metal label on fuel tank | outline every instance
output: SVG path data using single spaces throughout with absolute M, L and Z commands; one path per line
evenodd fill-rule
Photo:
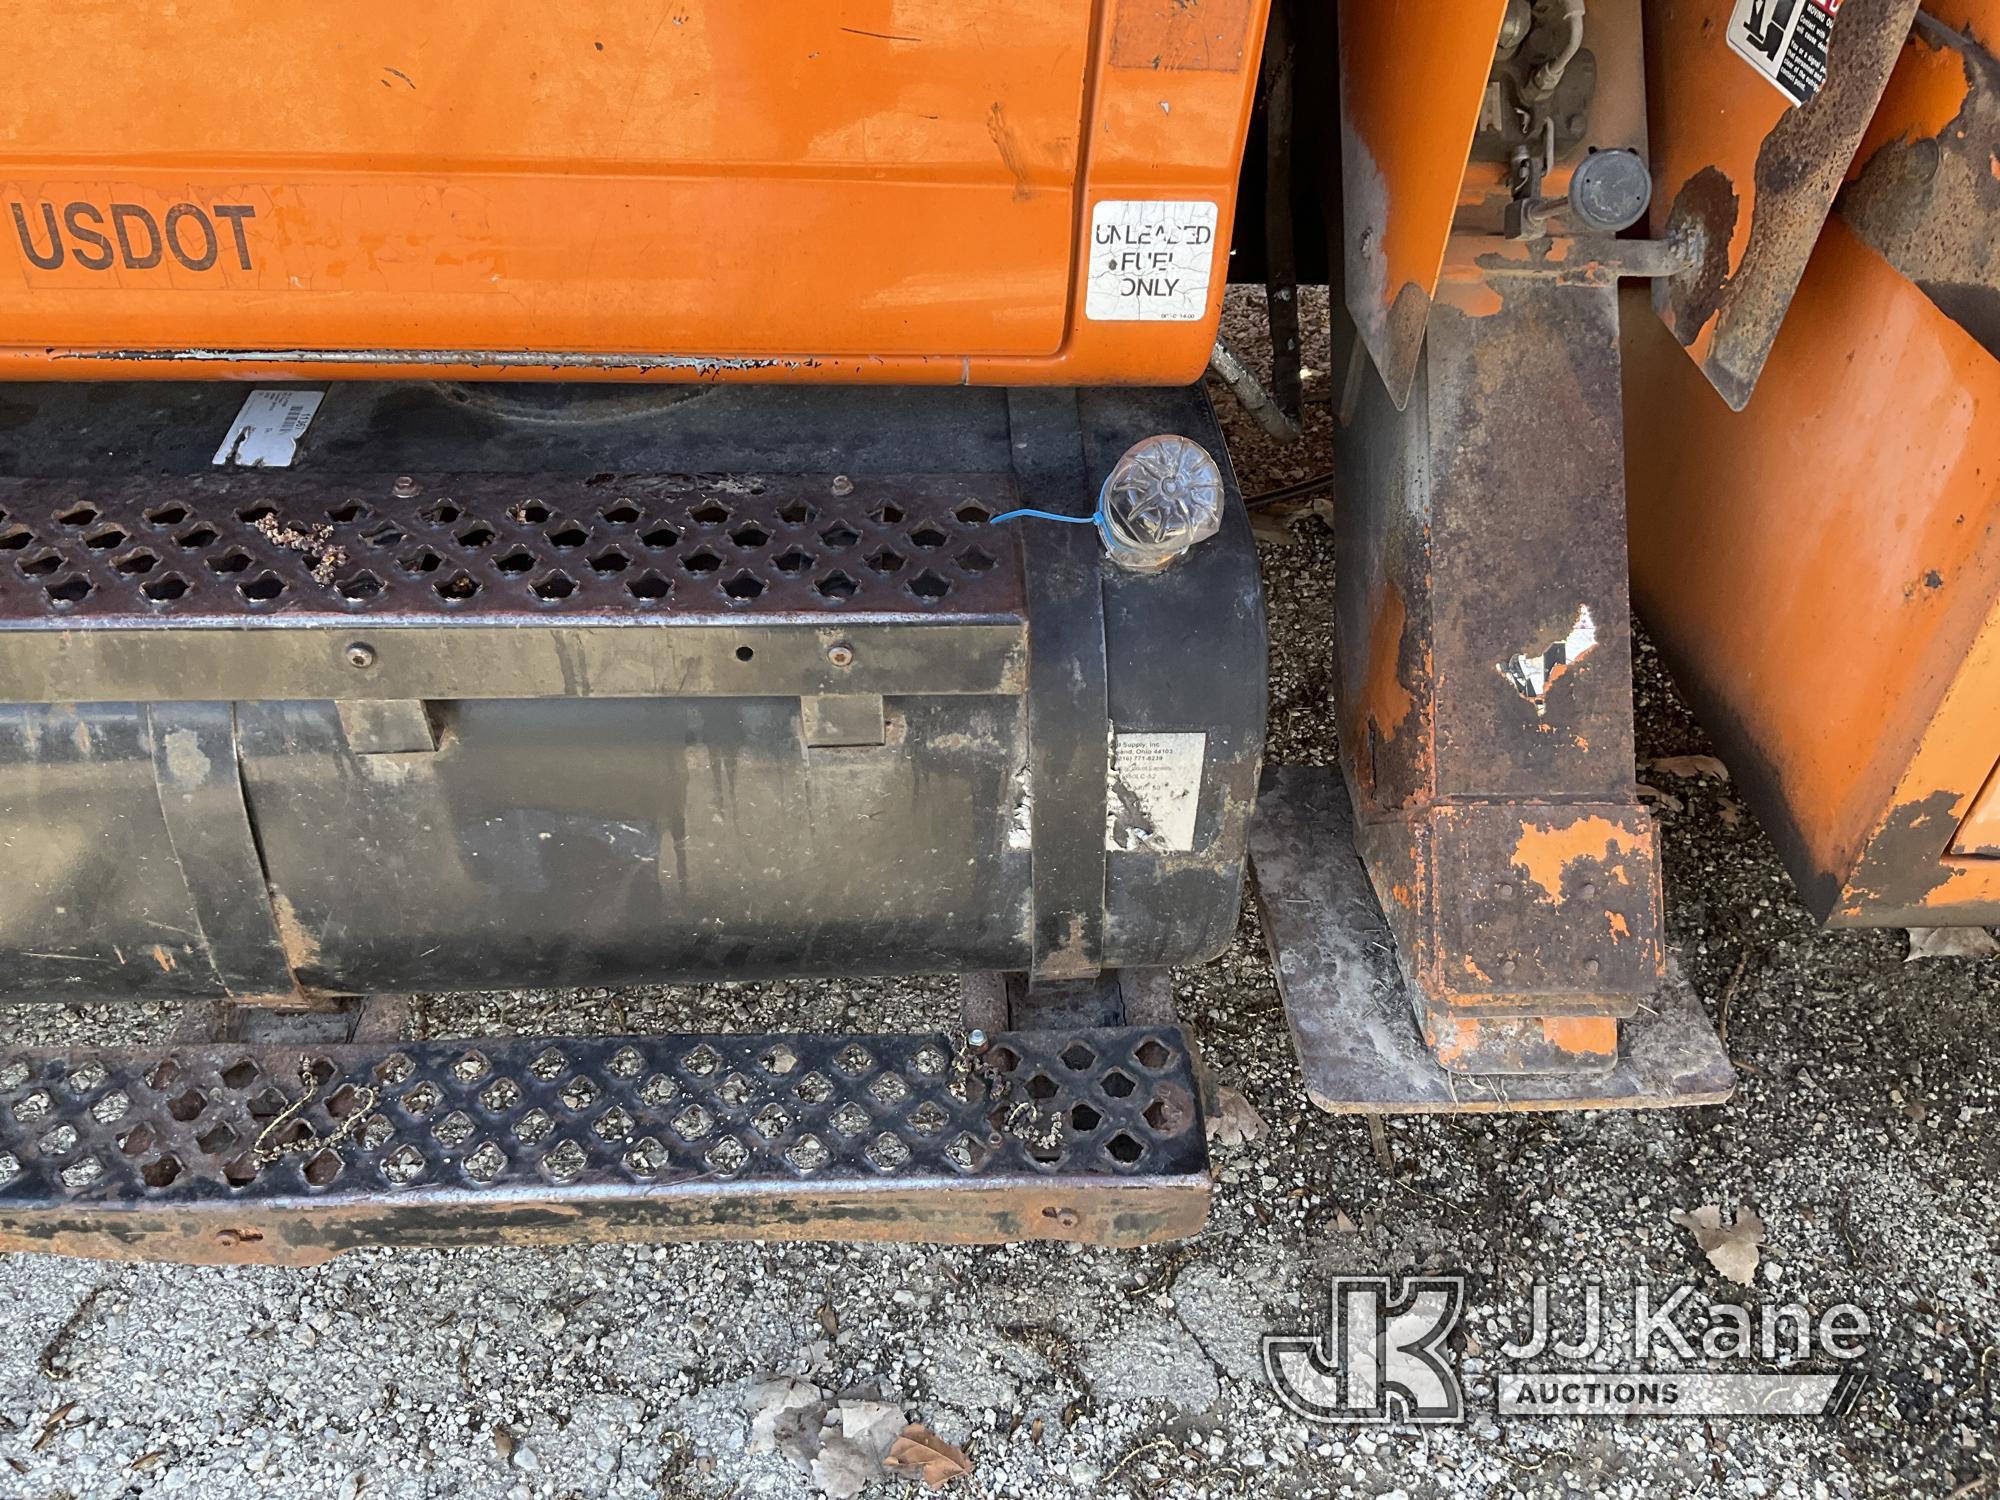
M 1114 851 L 1192 851 L 1206 749 L 1206 732 L 1113 732 L 1107 805 L 1106 849 Z

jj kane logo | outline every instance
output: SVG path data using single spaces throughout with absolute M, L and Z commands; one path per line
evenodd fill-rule
M 1393 1295 L 1388 1277 L 1339 1277 L 1332 1284 L 1328 1326 L 1322 1338 L 1276 1335 L 1263 1338 L 1264 1370 L 1286 1405 L 1310 1420 L 1329 1423 L 1385 1422 L 1448 1423 L 1463 1419 L 1464 1399 L 1455 1356 L 1445 1347 L 1464 1307 L 1464 1281 L 1455 1277 L 1406 1279 Z
M 1502 1345 L 1494 1369 L 1494 1406 L 1500 1415 L 1624 1416 L 1816 1415 L 1845 1410 L 1865 1381 L 1854 1365 L 1871 1330 L 1866 1311 L 1851 1303 L 1834 1304 L 1818 1314 L 1797 1302 L 1752 1309 L 1724 1302 L 1698 1307 L 1694 1286 L 1677 1286 L 1661 1297 L 1642 1285 L 1608 1318 L 1604 1288 L 1590 1281 L 1558 1313 L 1546 1284 L 1532 1287 L 1525 1336 Z M 1381 1275 L 1335 1278 L 1323 1333 L 1267 1335 L 1262 1342 L 1265 1372 L 1284 1405 L 1315 1423 L 1449 1423 L 1464 1420 L 1467 1408 L 1459 1355 L 1451 1342 L 1467 1301 L 1462 1277 L 1412 1277 L 1396 1283 Z

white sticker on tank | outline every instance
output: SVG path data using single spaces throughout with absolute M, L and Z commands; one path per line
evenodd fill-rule
M 1114 732 L 1111 741 L 1107 810 L 1106 849 L 1116 851 L 1191 851 L 1193 846 L 1205 757 L 1205 732 Z
M 212 461 L 214 465 L 245 467 L 288 467 L 293 463 L 298 445 L 323 399 L 325 391 L 269 388 L 260 388 L 250 392 Z
M 1085 313 L 1088 319 L 1099 321 L 1197 321 L 1206 314 L 1217 244 L 1218 208 L 1213 201 L 1104 200 L 1096 204 L 1092 219 Z

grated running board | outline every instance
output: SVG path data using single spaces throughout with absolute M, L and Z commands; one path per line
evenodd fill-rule
M 892 1239 L 957 1243 L 1053 1238 L 1126 1246 L 1193 1235 L 1206 1221 L 1209 1189 L 1203 1122 L 1187 1042 L 1175 1027 L 1003 1033 L 981 1052 L 950 1035 L 689 1035 L 272 1046 L 203 1043 L 140 1049 L 0 1049 L 0 1248 L 130 1259 L 308 1264 L 367 1245 L 438 1246 L 592 1239 Z

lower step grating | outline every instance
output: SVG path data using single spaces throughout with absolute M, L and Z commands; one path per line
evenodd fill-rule
M 311 1264 L 366 1245 L 437 1246 L 592 1239 L 893 1239 L 965 1243 L 1051 1237 L 1127 1246 L 1192 1235 L 1206 1220 L 1209 1186 L 1203 1122 L 1188 1044 L 1174 1027 L 1004 1033 L 977 1049 L 961 1035 L 705 1035 L 533 1038 L 311 1047 L 209 1044 L 137 1049 L 0 1049 L 0 1248 L 132 1259 Z

